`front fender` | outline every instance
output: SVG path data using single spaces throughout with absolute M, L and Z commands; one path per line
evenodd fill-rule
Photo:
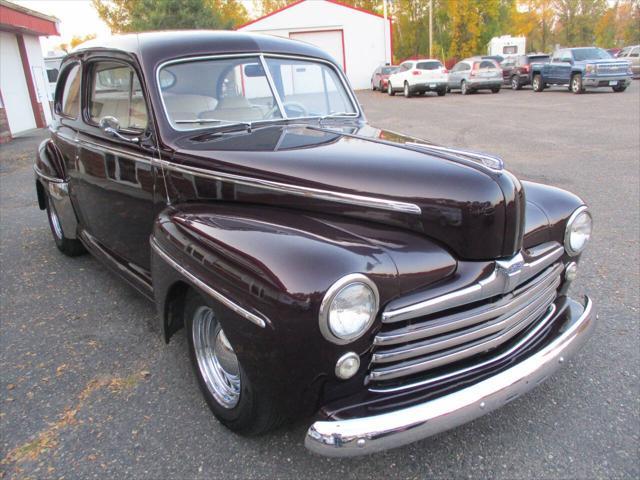
M 319 306 L 329 286 L 346 274 L 364 273 L 377 284 L 383 305 L 399 295 L 396 266 L 384 248 L 313 216 L 294 211 L 260 207 L 219 204 L 192 204 L 169 208 L 160 214 L 155 224 L 152 241 L 155 246 L 152 261 L 154 292 L 162 318 L 167 319 L 167 297 L 176 281 L 185 282 L 200 291 L 213 308 L 252 382 L 276 392 L 294 410 L 306 405 L 308 414 L 316 409 L 320 391 L 328 378 L 332 380 L 336 360 L 348 350 L 365 356 L 371 347 L 374 330 L 347 346 L 339 346 L 327 341 L 320 332 L 318 320 Z M 209 287 L 234 304 L 264 320 L 264 325 L 254 322 L 210 292 Z M 366 368 L 362 368 L 362 376 L 345 383 L 361 389 Z M 163 319 L 162 329 L 166 331 L 167 325 Z

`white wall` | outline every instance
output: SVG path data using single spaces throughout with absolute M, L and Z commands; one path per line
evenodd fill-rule
M 377 66 L 391 61 L 391 40 L 389 22 L 380 17 L 329 2 L 317 0 L 308 0 L 239 29 L 240 30 L 268 34 L 288 38 L 291 33 L 330 30 L 342 30 L 344 34 L 344 53 L 347 77 L 355 89 L 369 88 L 371 75 Z M 342 65 L 342 59 L 337 58 L 337 63 Z
M 16 36 L 14 34 L 6 32 L 0 32 L 0 56 L 2 63 L 0 70 L 0 89 L 2 93 L 9 125 L 12 135 L 31 129 L 36 127 L 35 119 L 25 78 Z
M 24 41 L 32 76 L 38 102 L 41 103 L 44 112 L 47 125 L 52 122 L 52 115 L 49 102 L 52 97 L 49 87 L 49 83 L 46 74 L 46 68 L 43 57 L 40 42 L 38 37 L 29 35 L 24 35 Z

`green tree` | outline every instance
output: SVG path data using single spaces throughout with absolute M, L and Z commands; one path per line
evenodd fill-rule
M 168 29 L 228 29 L 233 27 L 233 21 L 225 18 L 209 4 L 202 0 L 91 0 L 99 15 L 109 27 L 113 33 L 140 32 L 144 31 Z

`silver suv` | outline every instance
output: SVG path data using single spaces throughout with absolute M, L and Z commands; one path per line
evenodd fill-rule
M 478 90 L 486 89 L 490 90 L 494 93 L 499 93 L 502 83 L 502 70 L 494 60 L 472 57 L 458 62 L 450 71 L 448 85 L 450 90 L 454 90 L 459 89 L 463 95 L 471 93 Z

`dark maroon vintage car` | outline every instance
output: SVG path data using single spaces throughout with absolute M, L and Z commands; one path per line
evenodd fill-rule
M 62 252 L 71 256 L 90 251 L 158 306 L 158 329 L 167 341 L 180 329 L 185 330 L 195 373 L 211 410 L 231 431 L 257 435 L 292 419 L 315 416 L 305 441 L 308 448 L 323 455 L 350 456 L 396 447 L 451 428 L 500 407 L 548 377 L 587 340 L 596 320 L 588 297 L 577 302 L 566 295 L 591 232 L 591 217 L 582 200 L 564 190 L 515 179 L 495 156 L 441 146 L 369 126 L 343 73 L 326 53 L 301 42 L 242 33 L 197 31 L 152 33 L 115 37 L 107 42 L 88 44 L 63 60 L 55 98 L 56 115 L 50 138 L 41 145 L 34 165 L 39 206 L 47 212 L 55 243 Z

